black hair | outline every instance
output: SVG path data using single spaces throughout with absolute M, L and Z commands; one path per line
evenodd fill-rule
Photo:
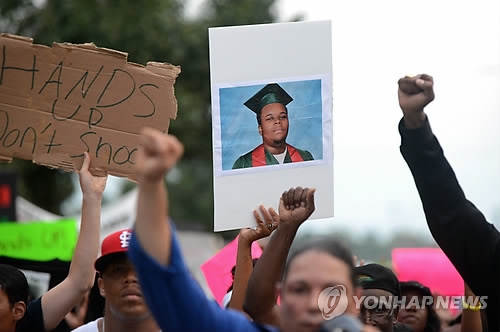
M 233 290 L 234 282 L 235 273 L 236 269 L 236 265 L 234 265 L 231 271 L 233 282 L 229 288 L 228 289 L 226 293 L 228 293 Z M 255 265 L 258 260 L 258 258 L 254 258 L 252 261 L 253 267 L 255 267 Z
M 343 261 L 348 267 L 353 287 L 357 286 L 355 269 L 352 252 L 346 244 L 338 239 L 331 236 L 322 236 L 316 235 L 304 240 L 298 244 L 294 250 L 290 254 L 285 269 L 283 279 L 286 279 L 289 268 L 294 259 L 306 252 L 311 250 L 323 252 Z
M 0 264 L 0 287 L 6 294 L 11 307 L 17 302 L 21 301 L 27 304 L 29 297 L 29 286 L 26 277 L 23 272 L 16 268 L 10 265 L 4 264 Z
M 261 126 L 261 118 L 262 108 L 257 112 L 256 113 L 256 118 L 259 126 Z M 287 115 L 288 115 L 288 110 L 286 106 L 284 104 L 283 106 L 285 110 Z

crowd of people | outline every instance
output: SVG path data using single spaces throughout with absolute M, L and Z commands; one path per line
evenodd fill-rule
M 74 331 L 116 332 L 203 331 L 361 331 L 401 332 L 500 331 L 500 233 L 466 197 L 432 130 L 424 109 L 434 98 L 433 77 L 423 74 L 413 77 L 405 76 L 398 81 L 398 97 L 403 116 L 399 124 L 401 140 L 401 153 L 412 174 L 421 199 L 428 226 L 435 240 L 464 279 L 464 296 L 472 298 L 484 297 L 487 301 L 473 304 L 464 300 L 459 315 L 454 318 L 434 305 L 432 289 L 416 281 L 400 281 L 391 269 L 379 264 L 358 264 L 351 251 L 340 239 L 333 236 L 312 236 L 292 247 L 297 231 L 315 210 L 315 189 L 298 187 L 287 189 L 279 198 L 278 211 L 260 205 L 254 212 L 257 227 L 242 229 L 239 234 L 236 264 L 233 270 L 233 282 L 222 304 L 208 298 L 185 264 L 174 225 L 168 219 L 168 196 L 164 181 L 165 176 L 183 156 L 184 148 L 176 137 L 146 128 L 142 131 L 136 158 L 136 170 L 138 190 L 136 223 L 132 229 L 121 230 L 106 237 L 101 245 L 101 254 L 98 259 L 100 210 L 107 177 L 92 176 L 89 171 L 90 159 L 87 154 L 78 176 L 83 194 L 81 227 L 68 278 L 38 299 L 29 299 L 29 286 L 23 273 L 15 267 L 0 264 L 0 332 L 51 331 L 65 318 Z M 89 322 L 72 311 L 87 295 L 96 280 L 99 294 L 105 299 L 102 317 Z M 269 238 L 260 258 L 256 261 L 251 254 L 252 242 Z

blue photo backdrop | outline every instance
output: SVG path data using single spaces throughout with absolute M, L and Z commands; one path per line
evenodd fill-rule
M 252 150 L 263 142 L 258 130 L 258 125 L 255 113 L 248 109 L 244 104 L 248 99 L 267 84 L 224 88 L 219 89 L 222 154 L 222 171 L 231 170 L 234 163 L 238 157 Z M 294 100 L 287 105 L 289 121 L 289 129 L 287 143 L 297 148 L 309 151 L 313 156 L 315 161 L 323 159 L 322 102 L 322 88 L 320 79 L 292 82 L 280 82 L 278 83 Z

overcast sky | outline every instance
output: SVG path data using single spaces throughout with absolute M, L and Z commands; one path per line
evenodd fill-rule
M 339 225 L 356 232 L 372 228 L 378 233 L 387 234 L 398 228 L 429 235 L 412 177 L 399 152 L 400 141 L 397 126 L 401 114 L 397 100 L 397 81 L 400 76 L 425 72 L 434 76 L 436 99 L 427 109 L 432 126 L 469 199 L 473 201 L 491 221 L 496 217 L 497 227 L 500 216 L 500 2 L 496 0 L 464 1 L 378 1 L 280 0 L 278 8 L 282 22 L 289 20 L 298 13 L 304 14 L 306 20 L 332 20 L 333 39 L 334 133 L 335 200 L 336 218 L 321 225 Z

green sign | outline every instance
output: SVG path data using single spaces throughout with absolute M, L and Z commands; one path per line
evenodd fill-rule
M 19 259 L 39 261 L 48 261 L 56 259 L 64 261 L 71 261 L 76 243 L 78 235 L 76 220 L 69 219 L 52 222 L 34 222 L 28 223 L 6 222 L 0 223 L 0 256 L 4 256 Z

